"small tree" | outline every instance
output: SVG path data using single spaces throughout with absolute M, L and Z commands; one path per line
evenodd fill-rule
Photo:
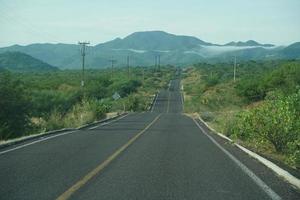
M 9 72 L 0 72 L 0 132 L 0 139 L 6 139 L 16 137 L 22 135 L 26 133 L 30 127 L 29 115 L 30 107 L 30 103 L 29 98 L 25 91 L 23 83 L 17 80 L 14 80 Z

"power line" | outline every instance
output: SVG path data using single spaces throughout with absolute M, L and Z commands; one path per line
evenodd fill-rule
M 50 32 L 46 32 L 44 28 L 43 30 L 42 28 L 32 24 L 31 21 L 27 20 L 25 19 L 27 18 L 16 18 L 17 14 L 17 13 L 13 11 L 17 10 L 11 5 L 6 4 L 6 8 L 7 6 L 9 8 L 9 12 L 5 12 L 3 9 L 4 12 L 0 12 L 1 16 L 0 20 L 1 19 L 6 23 L 12 23 L 17 24 L 23 28 L 25 28 L 24 32 L 25 31 L 28 33 L 33 34 L 46 41 L 47 41 L 50 39 L 56 42 L 61 41 L 61 39 L 59 39 L 51 33 Z M 7 20 L 3 20 L 4 17 Z

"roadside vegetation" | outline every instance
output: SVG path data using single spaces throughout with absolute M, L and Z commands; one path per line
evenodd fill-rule
M 85 74 L 85 87 L 81 88 L 80 83 L 82 70 L 69 70 L 40 73 L 15 73 L 4 70 L 0 70 L 0 141 L 46 131 L 70 127 L 78 127 L 82 125 L 102 119 L 110 115 L 127 111 L 144 111 L 148 109 L 156 92 L 162 87 L 166 87 L 176 68 L 170 66 L 161 68 L 160 72 L 153 68 L 135 67 L 130 68 L 130 77 L 128 77 L 127 69 L 115 69 L 112 77 L 111 69 L 95 70 L 87 70 Z M 121 98 L 116 100 L 112 97 L 114 93 L 118 93 Z
M 192 67 L 186 69 L 183 82 L 185 94 L 185 112 L 192 113 L 199 113 L 201 117 L 215 129 L 247 147 L 272 159 L 278 160 L 287 164 L 295 168 L 300 168 L 300 61 L 267 61 L 261 62 L 250 61 L 241 63 L 237 67 L 237 78 L 235 83 L 233 80 L 233 65 L 223 63 L 211 65 L 209 64 L 197 64 Z

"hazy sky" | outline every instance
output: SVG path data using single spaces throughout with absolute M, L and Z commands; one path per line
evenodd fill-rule
M 253 39 L 261 43 L 289 44 L 300 40 L 300 0 L 185 0 L 66 0 L 0 0 L 0 46 L 6 46 L 14 44 L 25 44 L 46 42 L 55 43 L 76 43 L 80 40 L 90 41 L 93 45 L 120 37 L 122 38 L 135 31 L 161 30 L 176 34 L 195 36 L 205 41 L 216 43 L 226 43 L 232 41 Z

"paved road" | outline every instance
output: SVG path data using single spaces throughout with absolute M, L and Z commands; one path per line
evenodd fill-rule
M 171 80 L 169 89 L 160 91 L 157 97 L 152 112 L 142 113 L 132 113 L 108 124 L 95 126 L 71 133 L 67 133 L 32 144 L 26 143 L 0 150 L 0 199 L 6 200 L 13 199 L 80 199 L 84 200 L 91 199 L 152 199 L 179 199 L 206 199 L 300 199 L 300 193 L 269 170 L 217 136 L 209 133 L 200 123 L 182 114 L 182 100 L 179 80 Z

